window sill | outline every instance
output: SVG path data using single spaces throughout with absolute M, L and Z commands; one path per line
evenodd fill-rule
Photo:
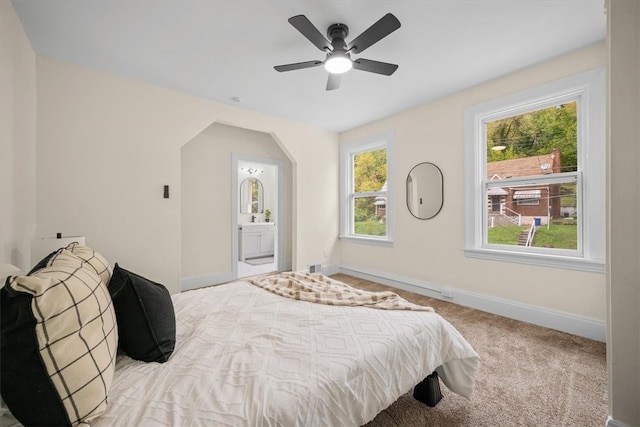
M 393 246 L 394 242 L 393 240 L 390 240 L 372 237 L 350 236 L 346 235 L 342 235 L 338 237 L 341 240 L 365 244 L 381 246 Z
M 587 272 L 605 274 L 605 262 L 583 258 L 532 253 L 518 253 L 510 251 L 482 248 L 464 249 L 465 256 L 471 258 L 484 259 L 496 261 L 518 263 L 546 267 L 566 269 Z

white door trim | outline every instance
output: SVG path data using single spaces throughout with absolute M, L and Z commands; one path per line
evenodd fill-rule
M 283 240 L 284 227 L 281 226 L 281 220 L 283 208 L 283 162 L 278 159 L 273 159 L 241 154 L 236 153 L 232 153 L 231 166 L 231 180 L 232 184 L 231 199 L 231 252 L 232 280 L 238 279 L 238 217 L 239 195 L 238 174 L 239 176 L 239 162 L 243 161 L 271 165 L 276 166 L 276 199 L 277 209 L 272 218 L 275 223 L 275 246 L 274 251 L 277 271 L 284 271 Z

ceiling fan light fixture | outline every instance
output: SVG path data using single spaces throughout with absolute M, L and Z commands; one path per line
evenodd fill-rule
M 350 58 L 345 54 L 333 54 L 325 61 L 324 66 L 326 70 L 330 73 L 335 74 L 342 74 L 352 69 L 353 64 Z
M 397 18 L 391 13 L 387 13 L 348 44 L 345 40 L 350 33 L 347 25 L 340 23 L 331 24 L 328 28 L 326 37 L 303 15 L 297 15 L 289 18 L 288 22 L 321 51 L 327 54 L 324 61 L 314 60 L 274 66 L 274 69 L 279 72 L 284 72 L 315 67 L 323 65 L 329 74 L 326 87 L 327 91 L 338 89 L 340 85 L 341 75 L 352 69 L 388 76 L 392 75 L 399 65 L 360 58 L 352 61 L 351 54 L 359 54 L 371 46 L 398 29 L 401 25 Z

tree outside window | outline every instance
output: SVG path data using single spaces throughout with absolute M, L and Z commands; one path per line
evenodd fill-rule
M 350 238 L 360 241 L 391 242 L 392 234 L 391 208 L 390 177 L 389 169 L 391 162 L 391 136 L 386 134 L 376 136 L 366 141 L 342 145 L 340 153 L 341 159 L 341 202 L 340 206 L 341 218 L 341 238 Z
M 577 101 L 571 101 L 521 114 L 486 122 L 486 163 L 487 177 L 494 192 L 487 194 L 489 207 L 486 243 L 495 244 L 567 249 L 576 250 L 578 243 L 577 177 L 574 173 L 578 170 Z M 529 182 L 524 185 L 509 184 L 509 179 L 527 177 Z M 548 178 L 565 172 L 564 181 L 551 183 Z
M 387 170 L 387 152 L 386 148 L 359 153 L 353 156 L 354 192 L 354 234 L 361 235 L 382 236 L 386 235 L 386 192 Z M 374 192 L 377 196 L 371 196 Z
M 465 255 L 469 257 L 596 272 L 604 272 L 605 139 L 606 92 L 604 68 L 599 68 L 468 107 L 465 111 Z

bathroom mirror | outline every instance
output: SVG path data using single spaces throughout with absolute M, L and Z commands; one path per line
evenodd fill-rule
M 435 217 L 440 211 L 443 205 L 443 176 L 441 171 L 434 163 L 424 162 L 413 167 L 407 176 L 406 187 L 406 194 L 407 206 L 411 214 L 418 219 L 429 219 Z
M 263 213 L 263 184 L 256 178 L 251 178 L 251 177 L 243 180 L 240 187 L 240 213 Z

